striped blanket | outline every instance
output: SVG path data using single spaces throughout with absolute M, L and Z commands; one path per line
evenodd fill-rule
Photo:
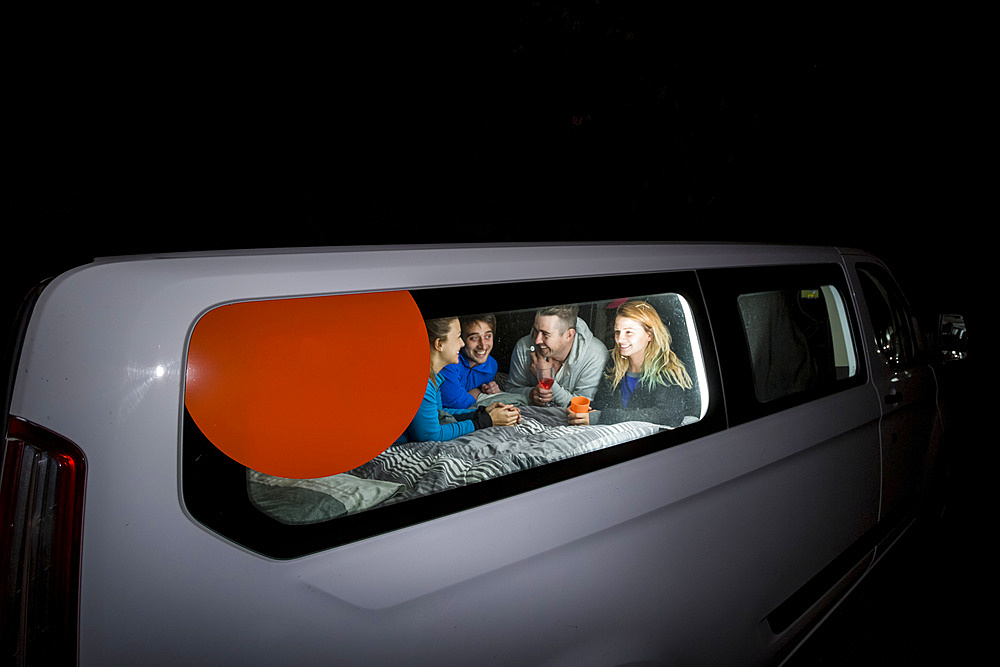
M 521 408 L 522 420 L 517 426 L 482 429 L 449 441 L 395 443 L 372 460 L 346 473 L 316 480 L 290 480 L 248 471 L 248 488 L 251 498 L 260 510 L 278 520 L 290 524 L 312 523 L 366 510 L 377 505 L 384 506 L 497 477 L 651 435 L 660 429 L 656 424 L 633 422 L 585 427 L 566 426 L 564 409 L 526 406 Z

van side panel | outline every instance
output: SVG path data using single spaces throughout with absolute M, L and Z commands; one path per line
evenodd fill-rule
M 258 658 L 281 646 L 281 660 L 320 663 L 331 655 L 348 662 L 410 662 L 416 656 L 439 664 L 474 655 L 478 663 L 581 664 L 603 659 L 640 660 L 660 657 L 695 657 L 713 664 L 762 659 L 784 646 L 809 615 L 779 637 L 770 633 L 764 619 L 787 598 L 873 526 L 877 509 L 878 449 L 858 444 L 875 442 L 877 415 L 863 407 L 870 404 L 865 387 L 820 402 L 827 419 L 817 419 L 813 412 L 773 417 L 556 485 L 292 562 L 272 562 L 232 547 L 187 521 L 175 504 L 172 513 L 157 510 L 167 489 L 146 484 L 147 502 L 129 494 L 89 509 L 115 517 L 116 506 L 131 496 L 132 507 L 117 509 L 119 525 L 105 525 L 90 536 L 116 549 L 89 561 L 84 586 L 83 655 L 97 665 L 153 654 L 173 662 L 205 659 L 259 664 Z M 869 425 L 843 433 L 841 424 L 856 418 Z M 169 542 L 152 536 L 171 525 Z M 94 483 L 120 484 L 120 480 L 95 478 Z M 151 460 L 150 465 L 167 465 L 166 459 Z
M 153 660 L 165 663 L 444 663 L 576 665 L 663 659 L 682 664 L 760 664 L 787 648 L 822 609 L 812 608 L 777 636 L 767 626 L 767 617 L 877 523 L 879 490 L 878 399 L 870 382 L 692 441 L 534 490 L 302 558 L 278 562 L 249 552 L 194 521 L 183 506 L 180 458 L 185 347 L 199 315 L 218 304 L 242 300 L 467 284 L 471 269 L 482 283 L 609 275 L 723 266 L 837 261 L 834 249 L 630 246 L 459 249 L 454 248 L 151 259 L 93 265 L 63 276 L 46 289 L 29 326 L 10 411 L 62 434 L 83 448 L 89 464 L 81 580 L 80 665 L 115 664 Z

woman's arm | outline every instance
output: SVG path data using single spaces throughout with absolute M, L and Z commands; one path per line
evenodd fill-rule
M 428 386 L 417 412 L 407 429 L 407 438 L 411 441 L 447 441 L 471 432 L 475 429 L 475 423 L 471 420 L 463 420 L 445 424 L 441 424 L 439 414 L 440 403 L 437 390 L 432 383 L 428 381 Z M 456 413 L 469 412 L 465 410 L 444 410 L 447 412 Z

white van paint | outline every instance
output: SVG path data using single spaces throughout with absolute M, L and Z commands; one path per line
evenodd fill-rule
M 873 562 L 876 552 L 909 518 L 933 468 L 935 444 L 926 425 L 913 422 L 910 407 L 932 420 L 937 416 L 934 374 L 926 363 L 895 370 L 881 359 L 854 266 L 879 261 L 858 251 L 774 246 L 584 244 L 576 246 L 453 246 L 193 254 L 101 260 L 59 276 L 43 289 L 26 325 L 8 413 L 51 431 L 83 450 L 87 472 L 79 587 L 79 664 L 322 664 L 617 664 L 649 660 L 677 664 L 765 664 L 785 657 Z M 541 486 L 294 558 L 269 558 L 206 526 L 188 510 L 183 487 L 184 368 L 190 334 L 201 316 L 218 305 L 247 301 L 358 292 L 499 284 L 530 289 L 532 281 L 669 273 L 695 271 L 709 303 L 695 305 L 710 326 L 700 329 L 710 366 L 723 380 L 711 386 L 714 413 L 707 434 Z M 719 329 L 728 326 L 712 293 L 711 269 L 841 266 L 847 291 L 841 305 L 854 321 L 860 382 L 775 412 L 737 420 L 729 364 L 734 357 Z M 886 395 L 902 385 L 903 402 L 886 403 Z

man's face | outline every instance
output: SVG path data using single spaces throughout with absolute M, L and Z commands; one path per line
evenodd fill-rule
M 563 361 L 567 358 L 572 347 L 575 329 L 569 329 L 563 330 L 564 324 L 556 315 L 546 316 L 536 315 L 533 330 L 533 341 L 537 347 L 538 345 L 543 356 Z
M 485 363 L 493 347 L 493 332 L 487 323 L 479 321 L 472 324 L 463 332 L 463 337 L 465 344 L 462 350 L 463 356 L 470 362 L 470 366 L 474 366 Z

